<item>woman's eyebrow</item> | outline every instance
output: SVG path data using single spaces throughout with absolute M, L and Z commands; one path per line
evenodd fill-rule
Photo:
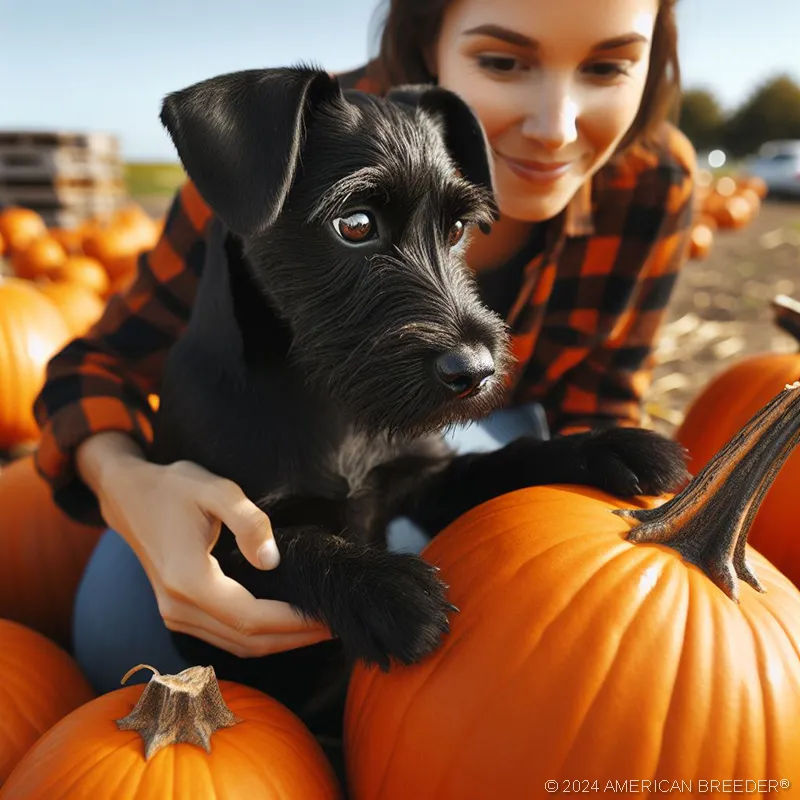
M 495 24 L 485 24 L 466 30 L 463 35 L 482 35 L 498 39 L 513 45 L 534 50 L 540 49 L 539 42 L 523 34 Z M 647 37 L 635 32 L 626 34 L 601 41 L 593 46 L 592 50 L 611 50 L 621 48 L 636 43 L 644 43 L 648 41 Z

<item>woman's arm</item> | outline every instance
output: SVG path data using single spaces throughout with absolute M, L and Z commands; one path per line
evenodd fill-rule
M 84 336 L 72 341 L 49 361 L 46 381 L 33 407 L 42 435 L 35 456 L 37 469 L 52 488 L 55 501 L 73 519 L 92 524 L 103 524 L 95 494 L 82 479 L 75 465 L 75 449 L 95 433 L 113 430 L 127 434 L 139 448 L 146 448 L 151 439 L 153 411 L 147 396 L 157 392 L 168 351 L 188 322 L 205 254 L 204 232 L 212 214 L 192 184 L 187 182 L 178 193 L 169 212 L 163 234 L 153 250 L 140 256 L 137 280 L 125 293 L 112 297 L 101 320 Z

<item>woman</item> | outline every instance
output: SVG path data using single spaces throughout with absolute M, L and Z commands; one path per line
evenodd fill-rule
M 603 425 L 642 425 L 641 397 L 646 388 L 654 340 L 684 255 L 692 212 L 693 152 L 684 138 L 664 120 L 678 84 L 674 0 L 607 0 L 598 14 L 595 0 L 391 0 L 378 56 L 367 68 L 341 77 L 342 84 L 376 92 L 401 83 L 434 81 L 461 94 L 477 111 L 492 147 L 501 217 L 489 235 L 476 233 L 466 254 L 487 303 L 506 316 L 520 365 L 509 407 L 480 425 L 451 433 L 452 444 L 462 451 L 499 447 L 522 433 L 564 433 Z M 245 557 L 256 567 L 272 569 L 279 559 L 268 518 L 233 484 L 187 462 L 158 467 L 141 456 L 151 432 L 147 393 L 157 392 L 166 352 L 186 324 L 204 257 L 204 233 L 212 214 L 190 184 L 175 199 L 161 242 L 141 260 L 138 282 L 123 296 L 113 299 L 103 319 L 87 337 L 74 341 L 50 363 L 48 380 L 35 406 L 43 436 L 36 460 L 58 503 L 75 518 L 111 526 L 88 567 L 76 604 L 75 647 L 77 658 L 99 692 L 111 690 L 130 666 L 143 661 L 169 672 L 184 668 L 167 630 L 185 631 L 242 656 L 264 655 L 313 643 L 329 636 L 318 624 L 302 621 L 287 604 L 256 599 L 222 573 L 208 554 L 223 522 L 232 530 Z

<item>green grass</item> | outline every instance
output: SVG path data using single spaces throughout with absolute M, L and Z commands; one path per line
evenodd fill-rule
M 160 163 L 130 162 L 125 165 L 125 176 L 128 192 L 132 197 L 172 195 L 185 179 L 185 173 L 181 165 L 174 163 Z

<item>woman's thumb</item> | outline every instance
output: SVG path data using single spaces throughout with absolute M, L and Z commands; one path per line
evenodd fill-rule
M 268 516 L 251 501 L 237 487 L 239 495 L 236 499 L 230 498 L 228 503 L 223 505 L 219 517 L 235 536 L 238 547 L 246 559 L 256 568 L 268 570 L 277 567 L 280 562 L 280 555 L 273 534 L 271 523 Z

